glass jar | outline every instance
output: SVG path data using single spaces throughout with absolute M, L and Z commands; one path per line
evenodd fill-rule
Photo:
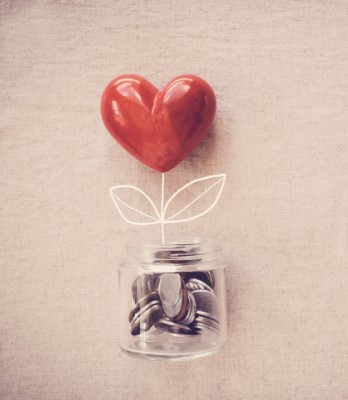
M 162 244 L 156 241 L 130 243 L 126 245 L 127 259 L 121 263 L 119 271 L 120 319 L 120 348 L 128 354 L 144 358 L 177 360 L 182 359 L 191 359 L 213 354 L 221 348 L 226 339 L 226 304 L 225 263 L 221 253 L 219 240 L 194 238 L 171 241 Z

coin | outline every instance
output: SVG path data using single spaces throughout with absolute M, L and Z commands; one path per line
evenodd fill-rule
M 187 281 L 186 286 L 190 291 L 201 290 L 207 290 L 213 292 L 213 290 L 209 285 L 202 281 L 196 278 L 191 278 L 191 279 Z
M 140 300 L 139 299 L 155 291 L 157 281 L 158 277 L 158 274 L 150 274 L 140 273 L 133 282 L 132 287 L 132 294 L 134 302 L 136 303 Z
M 135 313 L 133 313 L 132 318 L 130 321 L 131 325 L 142 313 L 144 313 L 151 308 L 158 305 L 161 305 L 159 301 L 158 300 L 154 300 L 144 306 L 144 307 L 140 309 Z
M 155 264 L 160 263 L 168 263 L 170 259 L 170 251 L 166 249 L 161 249 L 157 251 L 156 251 L 154 255 L 154 259 L 153 261 Z
M 187 249 L 183 249 L 184 244 L 176 246 L 176 248 L 168 249 L 160 249 L 156 251 L 154 256 L 155 258 L 154 263 L 171 263 L 185 265 L 190 265 L 202 261 L 202 259 L 197 257 L 200 255 L 196 253 L 198 248 L 194 247 Z
M 131 334 L 134 336 L 140 334 L 140 332 L 146 331 L 150 329 L 163 315 L 163 310 L 161 306 L 158 302 L 153 302 L 143 309 L 137 314 L 136 313 L 131 322 Z
M 158 286 L 158 292 L 161 302 L 163 309 L 168 318 L 174 320 L 179 320 L 183 318 L 186 314 L 188 305 L 188 292 L 182 279 L 179 274 L 175 273 L 166 273 L 161 275 Z
M 149 330 L 153 326 L 173 334 L 192 335 L 197 335 L 207 330 L 216 332 L 219 328 L 218 315 L 218 301 L 213 289 L 215 280 L 213 271 L 190 271 L 192 272 L 168 273 L 143 273 L 138 275 L 132 285 L 132 296 L 135 304 L 129 314 L 130 330 L 132 335 L 138 335 L 142 332 Z M 162 256 L 179 258 L 182 250 L 178 249 L 172 254 L 162 254 Z
M 195 330 L 201 331 L 205 329 L 207 329 L 211 330 L 215 332 L 218 331 L 219 325 L 215 320 L 209 318 L 201 317 L 197 316 L 194 321 L 191 325 L 192 329 Z
M 158 294 L 157 292 L 153 292 L 149 294 L 140 299 L 134 307 L 130 312 L 128 318 L 129 322 L 133 319 L 135 314 L 138 314 L 140 310 L 150 303 L 156 301 L 158 302 L 156 303 L 160 303 L 160 299 Z
M 184 272 L 183 271 L 182 276 L 185 281 L 186 282 L 192 279 L 196 279 L 202 281 L 213 289 L 215 285 L 215 276 L 213 271 L 194 271 L 192 272 Z
M 219 323 L 218 320 L 217 320 L 215 315 L 209 313 L 204 311 L 199 310 L 196 312 L 196 316 L 199 317 L 203 317 L 208 318 L 216 322 L 217 323 Z
M 189 325 L 194 321 L 196 314 L 196 302 L 194 297 L 190 292 L 188 295 L 188 305 L 185 317 L 179 321 L 177 321 L 181 324 L 185 325 Z
M 199 333 L 193 330 L 189 327 L 176 322 L 174 322 L 166 318 L 162 318 L 155 324 L 156 328 L 158 328 L 164 330 L 173 334 L 194 335 L 198 334 Z
M 214 316 L 214 319 L 218 320 L 218 302 L 216 296 L 213 292 L 206 290 L 196 290 L 192 292 L 191 292 L 194 297 L 196 302 L 197 312 L 202 311 Z

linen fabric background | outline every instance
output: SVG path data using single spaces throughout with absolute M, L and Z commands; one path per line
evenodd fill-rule
M 1 400 L 146 399 L 275 399 L 342 400 L 348 398 L 348 224 L 348 1 L 222 1 L 163 1 L 1 0 L 1 167 L 0 396 Z M 122 183 L 137 185 L 159 201 L 161 175 L 136 161 L 114 141 L 103 126 L 99 112 L 100 96 L 106 84 L 116 75 L 136 72 L 162 88 L 172 77 L 186 72 L 200 75 L 211 84 L 217 95 L 217 115 L 212 131 L 188 159 L 166 175 L 166 197 L 189 180 L 210 174 L 227 172 L 226 185 L 218 206 L 208 215 L 189 224 L 171 225 L 169 230 L 178 235 L 197 231 L 209 236 L 221 232 L 228 262 L 229 338 L 224 351 L 212 357 L 185 363 L 149 362 L 126 357 L 118 347 L 117 265 L 124 256 L 124 241 L 161 232 L 155 228 L 134 228 L 121 220 L 109 196 L 109 187 Z

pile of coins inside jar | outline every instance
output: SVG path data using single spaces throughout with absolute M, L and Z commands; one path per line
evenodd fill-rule
M 191 335 L 197 335 L 207 332 L 217 333 L 219 326 L 219 310 L 217 297 L 214 291 L 215 281 L 214 273 L 210 271 L 195 271 L 193 272 L 167 273 L 149 273 L 139 274 L 134 281 L 132 287 L 132 294 L 134 305 L 129 314 L 130 331 L 132 335 L 138 335 L 142 332 L 152 329 L 168 332 L 172 334 Z

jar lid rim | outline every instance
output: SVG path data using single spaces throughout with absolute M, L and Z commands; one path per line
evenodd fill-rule
M 215 250 L 216 251 L 220 249 L 223 238 L 221 234 L 218 234 L 207 237 L 199 235 L 181 236 L 177 238 L 173 236 L 163 242 L 155 237 L 150 237 L 144 241 L 140 239 L 132 240 L 127 240 L 125 243 L 125 248 L 131 251 L 134 249 L 149 249 L 147 250 L 156 249 L 163 250 L 176 248 L 179 247 L 206 246 L 211 250 Z
M 183 236 L 169 240 L 163 243 L 157 239 L 142 241 L 128 241 L 125 245 L 126 251 L 130 259 L 136 260 L 144 264 L 174 264 L 183 267 L 197 264 L 201 265 L 207 262 L 217 260 L 223 257 L 221 250 L 222 250 L 221 241 L 222 239 L 221 235 L 217 235 L 209 237 L 204 237 L 197 235 L 192 236 Z

